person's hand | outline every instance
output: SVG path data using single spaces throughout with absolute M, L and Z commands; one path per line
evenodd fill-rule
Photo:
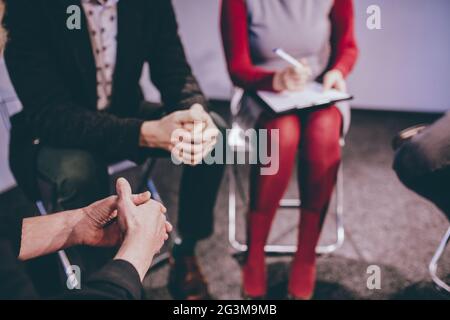
M 275 74 L 273 82 L 273 86 L 276 91 L 302 91 L 310 79 L 312 74 L 312 71 L 305 59 L 302 59 L 301 62 L 304 67 L 301 68 L 290 66 L 280 71 Z
M 141 205 L 136 205 L 133 200 L 129 183 L 125 179 L 121 178 L 117 180 L 118 206 L 117 212 L 119 228 L 124 236 L 124 241 L 115 259 L 122 259 L 128 261 L 135 266 L 142 280 L 150 266 L 154 255 L 159 252 L 164 243 L 168 239 L 168 235 L 172 230 L 172 225 L 167 221 L 165 216 L 166 208 L 158 202 L 150 200 Z
M 332 89 L 335 89 L 342 92 L 346 92 L 347 90 L 346 82 L 343 75 L 341 71 L 336 69 L 334 69 L 329 71 L 325 74 L 323 83 L 324 91 Z
M 203 111 L 203 108 L 197 104 L 190 109 L 196 112 L 204 112 L 204 122 L 185 123 L 182 130 L 177 130 L 174 134 L 173 140 L 174 142 L 174 146 L 171 152 L 175 159 L 185 164 L 193 166 L 197 165 L 201 162 L 203 158 L 211 152 L 217 143 L 217 138 L 220 132 L 209 114 Z
M 183 163 L 191 165 L 196 165 L 211 151 L 215 144 L 217 136 L 219 133 L 210 116 L 201 105 L 195 104 L 188 110 L 175 112 L 157 121 L 150 121 L 143 124 L 141 131 L 141 146 L 147 147 L 164 149 L 172 153 L 176 159 Z
M 79 219 L 75 225 L 74 230 L 75 243 L 85 245 L 99 247 L 106 247 L 115 246 L 121 243 L 122 235 L 117 222 L 113 220 L 117 217 L 118 196 L 112 196 L 96 202 L 80 210 Z M 146 192 L 132 196 L 132 200 L 135 205 L 140 205 L 150 201 L 150 193 Z

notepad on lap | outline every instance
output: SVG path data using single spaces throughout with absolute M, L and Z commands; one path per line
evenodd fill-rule
M 266 103 L 275 113 L 283 113 L 291 111 L 295 109 L 302 109 L 325 105 L 342 101 L 350 100 L 353 98 L 351 95 L 334 90 L 323 91 L 323 86 L 318 83 L 311 83 L 302 92 L 289 92 L 277 93 L 265 91 L 258 91 L 257 94 L 262 101 Z

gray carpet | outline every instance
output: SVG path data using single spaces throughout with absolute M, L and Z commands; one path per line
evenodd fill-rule
M 429 115 L 359 111 L 355 111 L 351 128 L 344 151 L 345 203 L 345 219 L 346 239 L 344 245 L 334 253 L 318 258 L 318 282 L 314 299 L 441 299 L 446 297 L 435 289 L 428 274 L 427 266 L 438 244 L 449 224 L 442 214 L 431 204 L 421 199 L 401 185 L 391 169 L 393 154 L 390 145 L 391 138 L 400 130 L 417 123 L 433 121 L 437 116 Z M 201 263 L 210 283 L 212 294 L 218 299 L 240 299 L 240 273 L 239 264 L 241 257 L 235 255 L 228 242 L 228 176 L 223 182 L 215 212 L 216 222 L 214 237 L 199 244 L 198 253 Z M 181 169 L 172 165 L 169 160 L 158 160 L 155 181 L 169 212 L 172 221 L 176 221 L 178 182 Z M 281 299 L 285 298 L 289 269 L 290 257 L 268 257 L 270 298 Z M 291 244 L 295 243 L 298 214 L 297 210 L 280 210 L 271 237 L 271 243 Z M 171 299 L 166 287 L 168 271 L 167 264 L 151 271 L 145 281 L 145 287 L 149 299 Z M 16 188 L 0 197 L 0 209 L 23 213 L 31 208 Z M 367 269 L 372 264 L 381 268 L 381 290 L 371 290 L 367 289 Z M 334 221 L 331 209 L 321 241 L 322 245 L 335 240 Z M 238 235 L 241 241 L 245 240 L 243 218 L 246 207 L 245 202 L 239 201 Z M 440 264 L 442 276 L 450 278 L 450 249 L 449 248 Z M 291 196 L 298 195 L 294 177 L 287 193 Z M 243 165 L 238 169 L 245 184 L 248 168 Z M 217 110 L 226 116 L 226 104 L 216 104 Z

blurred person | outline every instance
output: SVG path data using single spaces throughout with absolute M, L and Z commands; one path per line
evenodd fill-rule
M 325 90 L 332 88 L 346 92 L 346 78 L 354 66 L 358 52 L 354 35 L 354 22 L 353 3 L 349 0 L 223 0 L 221 25 L 223 41 L 229 73 L 234 84 L 250 93 L 259 90 L 279 92 L 284 91 L 301 91 L 309 81 L 322 81 Z M 292 264 L 288 290 L 289 296 L 294 299 L 310 299 L 313 295 L 316 277 L 316 255 L 315 251 L 336 180 L 341 158 L 339 139 L 343 130 L 349 126 L 349 111 L 334 106 L 302 111 L 286 115 L 274 116 L 263 112 L 256 123 L 258 129 L 279 130 L 279 171 L 274 175 L 259 175 L 259 167 L 253 166 L 251 176 L 251 189 L 247 239 L 249 248 L 246 261 L 242 270 L 243 294 L 246 298 L 259 299 L 267 295 L 267 280 L 264 250 L 273 220 L 281 199 L 287 188 L 296 160 L 296 153 L 300 150 L 298 182 L 301 194 L 301 218 L 298 237 L 298 249 Z M 273 53 L 273 48 L 282 48 L 303 63 L 303 68 L 290 67 Z M 256 101 L 244 97 L 242 108 L 251 108 Z
M 51 298 L 39 296 L 24 266 L 21 262 L 74 246 L 83 245 L 102 247 L 120 245 L 118 252 L 112 261 L 108 262 L 103 268 L 80 285 L 80 289 L 75 289 L 53 298 L 62 299 L 142 299 L 142 282 L 155 254 L 160 250 L 172 229 L 165 216 L 166 209 L 158 202 L 151 200 L 148 192 L 132 196 L 130 184 L 124 179 L 118 179 L 117 184 L 117 196 L 113 196 L 97 202 L 85 208 L 43 216 L 21 219 L 14 216 L 0 215 L 0 299 L 28 299 Z
M 201 299 L 208 296 L 207 283 L 197 262 L 195 251 L 197 242 L 210 236 L 213 231 L 213 210 L 223 172 L 223 165 L 197 164 L 215 145 L 220 119 L 213 120 L 206 100 L 187 62 L 177 30 L 177 23 L 171 1 L 165 0 L 146 1 L 90 0 L 75 1 L 69 0 L 12 0 L 6 2 L 8 14 L 5 23 L 9 33 L 9 42 L 5 52 L 5 60 L 12 82 L 25 110 L 11 118 L 12 125 L 10 149 L 10 165 L 19 185 L 30 193 L 37 189 L 35 180 L 37 176 L 51 183 L 55 190 L 58 210 L 67 210 L 82 207 L 108 195 L 108 182 L 107 165 L 127 159 L 140 163 L 150 156 L 167 156 L 174 147 L 172 132 L 181 130 L 189 135 L 193 134 L 194 123 L 200 123 L 205 131 L 214 132 L 206 139 L 188 141 L 181 151 L 181 160 L 185 165 L 180 185 L 178 231 L 182 241 L 174 249 L 171 261 L 170 286 L 172 294 L 181 299 Z M 152 81 L 161 93 L 163 107 L 152 110 L 144 103 L 139 81 L 144 63 L 149 63 Z M 101 263 L 95 254 L 83 251 L 82 266 L 88 273 L 98 268 Z M 70 21 L 77 18 L 73 5 L 81 9 L 81 29 L 69 28 Z
M 450 220 L 450 113 L 448 113 L 433 124 L 425 128 L 406 142 L 397 150 L 393 167 L 401 181 L 409 188 L 432 202 L 446 214 Z

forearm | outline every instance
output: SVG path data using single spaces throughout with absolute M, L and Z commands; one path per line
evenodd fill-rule
M 22 229 L 22 237 L 19 258 L 21 260 L 27 260 L 52 253 L 62 249 L 82 243 L 75 231 L 75 227 L 79 221 L 83 218 L 84 213 L 80 210 L 72 210 L 74 211 L 63 212 L 46 216 L 28 218 L 23 220 Z
M 33 115 L 31 125 L 35 130 L 37 136 L 42 144 L 56 147 L 81 149 L 89 151 L 94 151 L 100 154 L 107 159 L 124 158 L 132 158 L 137 151 L 140 129 L 142 125 L 143 121 L 139 119 L 132 119 L 120 118 L 111 114 L 88 110 L 80 106 L 70 104 L 66 105 L 62 105 L 51 107 L 47 107 L 47 110 L 41 110 L 29 113 Z
M 86 300 L 98 299 L 103 300 L 138 300 L 142 299 L 142 295 L 143 289 L 141 280 L 135 268 L 129 262 L 122 260 L 115 260 L 110 262 L 88 279 L 81 290 L 73 290 L 60 297 L 62 299 L 77 300 L 81 299 Z
M 151 250 L 149 248 L 149 244 L 142 241 L 133 241 L 126 239 L 123 243 L 113 260 L 123 260 L 128 262 L 134 266 L 138 273 L 141 280 L 142 281 L 151 265 L 153 258 L 153 254 L 151 254 Z

